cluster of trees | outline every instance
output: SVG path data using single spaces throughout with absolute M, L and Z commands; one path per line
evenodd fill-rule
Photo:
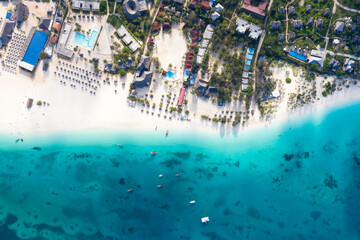
M 106 15 L 107 13 L 107 5 L 106 1 L 101 1 L 99 7 L 100 9 L 99 14 L 102 15 Z
M 223 55 L 223 59 L 224 63 L 223 64 L 224 68 L 220 75 L 216 72 L 212 74 L 210 81 L 210 86 L 217 87 L 218 91 L 218 102 L 230 102 L 232 99 L 232 94 L 233 90 L 239 91 L 242 81 L 242 76 L 244 61 L 244 53 L 238 54 L 236 51 L 232 56 L 229 50 L 226 51 Z

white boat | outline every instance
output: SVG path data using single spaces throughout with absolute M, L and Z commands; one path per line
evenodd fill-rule
M 203 217 L 202 219 L 201 217 L 201 222 L 207 224 L 209 221 L 209 217 Z
M 193 200 L 189 202 L 191 203 L 189 204 L 194 204 L 195 202 L 195 200 Z
M 163 176 L 163 174 L 159 174 L 159 178 L 162 178 Z

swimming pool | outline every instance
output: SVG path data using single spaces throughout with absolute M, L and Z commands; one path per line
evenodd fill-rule
M 39 59 L 39 55 L 41 52 L 46 42 L 48 37 L 46 33 L 42 31 L 38 31 L 38 29 L 33 36 L 30 43 L 22 60 L 22 61 L 32 65 L 35 67 Z
M 307 56 L 303 54 L 296 51 L 290 50 L 289 55 L 294 57 L 302 61 L 306 61 L 307 57 Z
M 95 43 L 98 33 L 98 28 L 96 27 L 94 27 L 92 31 L 89 39 L 87 39 L 85 35 L 78 32 L 75 33 L 75 37 L 74 38 L 73 43 L 82 47 L 84 47 L 88 49 L 92 49 Z
M 170 78 L 174 78 L 175 73 L 171 71 L 167 71 L 166 76 L 166 77 Z

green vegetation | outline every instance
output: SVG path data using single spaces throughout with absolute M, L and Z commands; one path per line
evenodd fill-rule
M 107 23 L 109 23 L 116 29 L 118 29 L 122 24 L 122 22 L 118 16 L 114 15 L 109 15 L 107 19 Z
M 100 9 L 99 14 L 102 15 L 106 15 L 107 13 L 107 5 L 106 1 L 101 1 L 100 4 Z
M 292 78 L 287 78 L 285 79 L 286 83 L 290 84 L 292 80 L 290 79 Z
M 49 55 L 46 53 L 42 51 L 39 55 L 39 58 L 42 60 L 49 58 Z
M 116 28 L 120 27 L 121 24 L 124 24 L 127 28 L 134 36 L 142 41 L 144 41 L 146 37 L 151 26 L 151 20 L 150 15 L 148 10 L 140 17 L 134 20 L 130 21 L 126 18 L 123 11 L 122 4 L 117 4 L 115 12 L 120 15 L 121 20 L 120 18 L 119 20 L 123 23 L 119 24 L 117 20 L 115 25 L 111 22 L 110 22 L 108 18 L 108 22 L 114 26 Z
M 223 56 L 223 64 L 224 68 L 221 74 L 217 73 L 213 73 L 210 79 L 210 86 L 217 88 L 218 92 L 218 102 L 230 102 L 232 98 L 233 91 L 238 92 L 240 88 L 242 82 L 241 78 L 242 78 L 243 67 L 244 63 L 244 52 L 238 54 L 236 51 L 232 56 L 229 49 L 224 49 L 223 54 L 219 54 Z

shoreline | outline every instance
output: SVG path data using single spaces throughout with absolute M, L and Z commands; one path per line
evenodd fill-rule
M 12 79 L 10 73 L 3 73 L 0 82 L 0 88 L 6 91 L 0 98 L 3 106 L 0 110 L 0 131 L 13 135 L 19 135 L 35 133 L 55 133 L 63 131 L 69 131 L 99 129 L 120 131 L 125 130 L 139 131 L 152 130 L 157 126 L 159 131 L 187 130 L 191 131 L 216 133 L 221 136 L 230 135 L 237 135 L 253 129 L 265 129 L 272 126 L 279 126 L 288 122 L 296 122 L 299 118 L 308 117 L 316 113 L 322 112 L 326 113 L 334 108 L 338 108 L 344 105 L 355 104 L 360 101 L 360 88 L 356 86 L 334 92 L 334 94 L 294 110 L 288 110 L 284 101 L 279 105 L 279 111 L 272 116 L 270 120 L 261 119 L 257 109 L 247 125 L 234 127 L 229 124 L 222 124 L 204 120 L 198 115 L 194 117 L 190 115 L 191 122 L 182 121 L 175 119 L 171 120 L 158 117 L 145 112 L 141 112 L 138 106 L 129 107 L 127 97 L 127 86 L 117 90 L 116 95 L 112 87 L 102 86 L 97 96 L 92 96 L 80 90 L 69 89 L 59 84 L 51 78 L 46 82 L 40 83 L 23 78 Z M 29 111 L 25 106 L 28 97 L 34 98 L 34 105 Z M 48 102 L 51 106 L 35 106 L 38 99 Z M 128 74 L 127 81 L 132 76 Z M 176 114 L 176 118 L 181 117 Z

